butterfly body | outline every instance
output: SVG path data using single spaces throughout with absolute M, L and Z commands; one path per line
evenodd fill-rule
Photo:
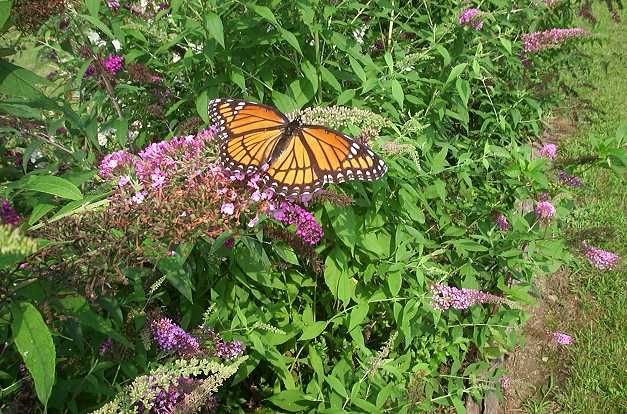
M 367 147 L 356 142 L 350 137 L 338 131 L 320 126 L 304 124 L 300 117 L 291 121 L 283 114 L 271 107 L 265 105 L 230 99 L 215 99 L 210 102 L 210 114 L 219 131 L 222 140 L 220 150 L 220 161 L 224 168 L 234 173 L 259 173 L 262 182 L 274 189 L 277 193 L 286 196 L 292 196 L 310 194 L 321 188 L 324 183 L 336 183 L 352 180 L 372 181 L 381 177 L 387 170 L 385 163 Z

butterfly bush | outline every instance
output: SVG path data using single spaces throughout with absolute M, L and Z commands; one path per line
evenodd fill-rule
M 434 284 L 430 287 L 432 294 L 432 305 L 434 309 L 441 310 L 445 310 L 451 308 L 459 310 L 467 309 L 471 306 L 478 304 L 493 303 L 503 303 L 503 298 L 492 294 L 473 289 L 465 288 L 459 288 L 448 286 L 441 284 Z
M 18 228 L 12 225 L 0 224 L 0 255 L 11 255 L 16 254 L 26 256 L 34 253 L 37 249 L 37 245 L 36 241 L 22 235 L 22 234 Z
M 523 34 L 522 38 L 523 44 L 523 50 L 527 53 L 536 53 L 546 49 L 558 47 L 570 39 L 575 38 L 584 37 L 590 35 L 588 31 L 582 28 L 574 28 L 562 29 L 554 28 L 546 31 Z
M 511 229 L 511 225 L 505 215 L 499 212 L 495 216 L 495 223 L 498 228 L 502 231 L 508 231 Z
M 10 225 L 14 225 L 12 226 L 18 225 L 20 221 L 20 217 L 16 210 L 11 206 L 8 200 L 3 200 L 0 206 L 0 220 L 1 224 Z
M 476 30 L 481 30 L 483 26 L 483 21 L 481 17 L 481 11 L 476 8 L 467 8 L 459 15 L 458 22 L 461 26 L 470 27 Z
M 556 209 L 550 201 L 541 201 L 537 203 L 534 211 L 538 220 L 544 221 L 548 221 L 552 219 L 556 213 Z
M 583 185 L 583 181 L 579 177 L 572 175 L 569 174 L 565 171 L 562 170 L 558 171 L 558 180 L 563 184 L 572 187 L 580 187 Z
M 557 153 L 558 147 L 554 144 L 552 144 L 548 143 L 550 144 L 545 144 L 540 148 L 539 153 L 540 157 L 542 157 L 547 158 L 551 160 L 555 160 Z
M 296 229 L 296 235 L 308 244 L 313 245 L 317 244 L 322 238 L 324 234 L 323 229 L 312 214 L 300 206 L 286 201 L 281 201 L 278 206 L 273 211 L 273 218 L 287 225 L 295 225 Z
M 200 346 L 197 338 L 194 337 L 186 332 L 180 327 L 172 322 L 169 318 L 162 317 L 151 322 L 151 329 L 154 341 L 162 350 L 174 352 L 183 355 L 197 353 Z
M 563 332 L 557 331 L 554 332 L 550 334 L 554 342 L 559 345 L 570 345 L 574 343 L 574 339 L 569 335 Z
M 582 241 L 582 250 L 584 255 L 592 266 L 600 270 L 605 270 L 612 269 L 620 260 L 620 256 L 612 252 L 601 249 L 590 245 L 586 241 Z

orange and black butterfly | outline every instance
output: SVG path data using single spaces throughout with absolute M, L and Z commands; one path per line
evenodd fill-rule
M 264 184 L 270 186 L 277 193 L 284 196 L 291 196 L 312 194 L 325 183 L 336 183 L 352 180 L 373 181 L 384 175 L 387 170 L 386 163 L 365 146 L 360 144 L 341 132 L 320 126 L 302 124 L 300 118 L 291 121 L 283 114 L 270 106 L 233 99 L 214 99 L 209 104 L 209 113 L 221 136 L 220 161 L 223 166 L 232 173 L 259 173 Z

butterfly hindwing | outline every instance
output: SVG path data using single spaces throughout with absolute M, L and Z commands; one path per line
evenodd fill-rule
M 267 172 L 267 181 L 279 194 L 288 195 L 308 194 L 313 193 L 326 183 L 337 183 L 352 180 L 374 181 L 386 173 L 387 167 L 383 161 L 367 147 L 356 142 L 351 138 L 341 132 L 318 126 L 311 126 L 307 125 L 296 130 L 292 136 L 285 150 L 281 155 L 272 161 Z

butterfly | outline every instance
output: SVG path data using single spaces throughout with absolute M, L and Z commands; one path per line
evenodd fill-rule
M 387 167 L 383 160 L 367 147 L 338 131 L 321 126 L 303 124 L 299 117 L 291 121 L 282 113 L 270 106 L 239 100 L 220 98 L 209 101 L 209 114 L 217 128 L 220 139 L 220 162 L 224 168 L 233 174 L 246 174 L 259 173 L 261 183 L 272 188 L 274 192 L 283 196 L 296 196 L 312 194 L 318 190 L 326 183 L 338 183 L 351 180 L 372 181 L 379 179 L 386 173 Z

